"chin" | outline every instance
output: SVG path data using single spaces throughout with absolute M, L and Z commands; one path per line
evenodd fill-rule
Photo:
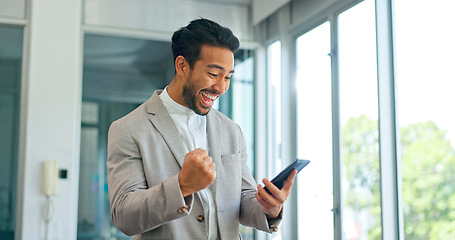
M 205 108 L 203 108 L 202 111 L 199 109 L 193 109 L 194 112 L 199 115 L 204 116 L 208 114 L 210 112 L 211 108 L 211 107 L 207 109 Z

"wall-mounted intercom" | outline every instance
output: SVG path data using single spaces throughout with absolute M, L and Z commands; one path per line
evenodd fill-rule
M 57 161 L 53 160 L 45 160 L 43 166 L 43 193 L 46 197 L 46 201 L 43 206 L 43 217 L 45 221 L 45 239 L 47 240 L 51 239 L 50 226 L 50 222 L 54 215 L 54 202 L 52 197 L 56 195 L 57 191 L 57 182 L 59 177 L 59 173 Z
M 47 196 L 52 196 L 56 195 L 57 188 L 58 172 L 58 166 L 57 161 L 52 160 L 48 160 L 44 162 L 43 181 L 43 194 Z

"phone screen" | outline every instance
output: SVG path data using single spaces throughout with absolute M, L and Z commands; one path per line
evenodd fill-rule
M 310 160 L 301 159 L 297 159 L 289 165 L 282 171 L 273 179 L 271 181 L 277 188 L 282 189 L 284 183 L 287 179 L 291 172 L 295 169 L 299 173 L 305 166 L 309 164 Z M 264 187 L 265 190 L 270 194 L 272 193 L 266 188 L 268 187 Z

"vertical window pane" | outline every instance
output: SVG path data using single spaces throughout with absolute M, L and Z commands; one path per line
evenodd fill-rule
M 81 137 L 79 191 L 78 226 L 77 239 L 81 240 L 104 239 L 130 239 L 117 229 L 112 223 L 110 209 L 107 184 L 106 167 L 106 162 L 107 133 L 109 125 L 115 120 L 125 115 L 137 107 L 137 104 L 106 102 L 89 102 L 85 101 L 82 103 L 81 126 Z
M 281 71 L 281 41 L 277 41 L 267 46 L 267 81 L 268 79 L 267 88 L 267 107 L 268 105 L 267 114 L 267 125 L 268 133 L 267 140 L 268 138 L 267 149 L 267 178 L 272 179 L 281 169 L 282 162 L 280 153 L 281 145 Z M 278 228 L 278 232 L 272 235 L 271 239 L 281 239 L 282 235 L 281 228 Z
M 267 66 L 268 88 L 268 115 L 269 143 L 268 150 L 269 162 L 267 170 L 267 174 L 269 178 L 274 176 L 276 172 L 281 170 L 281 156 L 280 152 L 281 142 L 281 41 L 277 41 L 267 46 Z
M 382 239 L 381 216 L 378 128 L 378 109 L 375 26 L 375 0 L 366 0 L 339 15 L 339 77 L 340 99 L 341 152 L 342 164 L 342 207 L 343 239 Z
M 22 67 L 22 52 L 23 32 L 23 28 L 0 26 L 0 124 L 0 205 L 0 239 L 14 239 L 15 225 L 16 194 L 17 190 L 17 173 L 18 151 L 19 109 L 21 73 Z
M 455 83 L 453 75 L 453 71 L 455 64 L 455 32 L 453 14 L 455 7 L 455 2 L 446 0 L 424 1 L 394 0 L 395 9 L 394 30 L 395 35 L 397 116 L 401 141 L 400 151 L 402 175 L 402 193 L 404 224 L 404 234 L 406 239 L 455 239 L 455 107 Z
M 79 230 L 78 238 L 82 240 L 83 232 L 93 232 L 102 228 L 103 223 L 102 219 L 104 216 L 103 208 L 100 208 L 100 203 L 103 204 L 104 196 L 105 192 L 104 191 L 104 168 L 100 169 L 99 164 L 100 161 L 95 161 L 98 159 L 99 139 L 99 130 L 95 127 L 82 127 L 81 129 L 80 170 L 79 183 L 81 187 L 79 190 L 79 205 L 84 207 L 78 209 L 78 232 Z M 102 178 L 100 181 L 100 175 Z
M 333 239 L 333 215 L 331 211 L 333 204 L 332 152 L 331 75 L 330 42 L 330 24 L 327 22 L 301 36 L 297 40 L 297 106 L 298 116 L 297 123 L 298 133 L 297 137 L 298 147 L 297 157 L 311 160 L 311 164 L 298 175 L 298 193 L 299 239 Z

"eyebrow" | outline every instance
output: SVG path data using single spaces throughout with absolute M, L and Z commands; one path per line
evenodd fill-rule
M 216 64 L 211 64 L 206 67 L 211 68 L 216 68 L 221 70 L 225 70 L 223 67 Z M 228 73 L 234 73 L 234 70 L 232 70 Z

